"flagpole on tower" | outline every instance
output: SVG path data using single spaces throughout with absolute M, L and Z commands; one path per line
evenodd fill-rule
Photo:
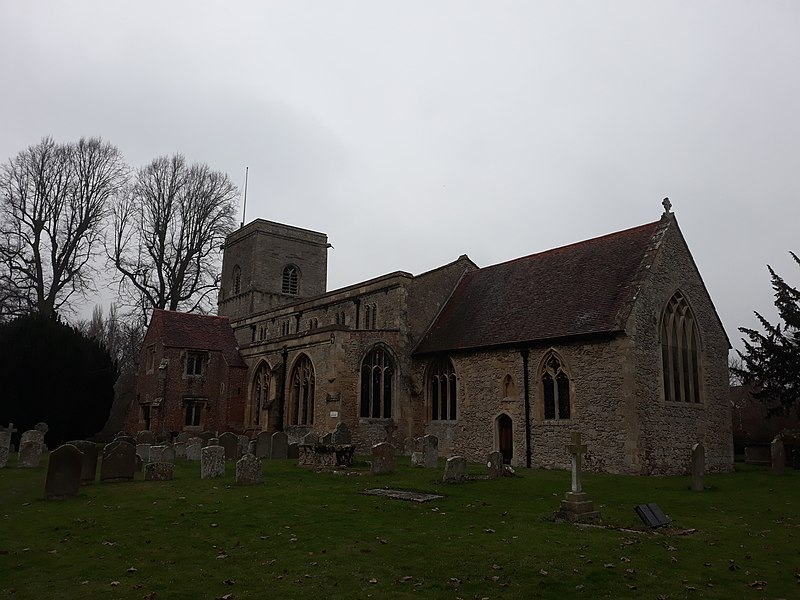
M 242 219 L 240 227 L 244 226 L 246 213 L 247 191 L 248 183 L 249 167 L 246 167 L 245 179 L 244 188 L 244 193 L 243 206 Z

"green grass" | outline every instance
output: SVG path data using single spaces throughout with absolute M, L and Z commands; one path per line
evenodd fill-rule
M 776 477 L 763 468 L 737 467 L 736 473 L 706 477 L 706 493 L 690 493 L 688 476 L 659 478 L 587 475 L 584 489 L 602 512 L 605 528 L 578 527 L 549 519 L 569 485 L 568 472 L 519 469 L 519 477 L 446 486 L 438 481 L 442 471 L 416 469 L 404 458 L 393 475 L 371 476 L 362 462 L 356 474 L 318 473 L 296 467 L 292 461 L 265 461 L 263 486 L 236 487 L 230 462 L 226 479 L 200 480 L 198 463 L 178 462 L 175 481 L 99 484 L 83 487 L 78 498 L 66 501 L 43 501 L 46 464 L 38 469 L 17 469 L 13 460 L 0 474 L 0 596 L 16 598 L 148 598 L 165 599 L 328 598 L 694 598 L 800 598 L 800 472 Z M 632 509 L 635 504 L 656 501 L 674 522 L 671 532 L 646 532 Z M 391 487 L 443 494 L 446 498 L 424 504 L 360 495 L 360 491 L 374 487 Z M 697 529 L 692 533 L 677 535 L 680 529 Z

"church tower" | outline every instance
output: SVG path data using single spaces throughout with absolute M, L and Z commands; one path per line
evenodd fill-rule
M 258 312 L 326 293 L 327 271 L 327 250 L 329 246 L 326 234 L 264 220 L 258 219 L 240 228 L 227 237 L 224 248 L 221 283 L 218 301 L 218 314 L 235 320 Z

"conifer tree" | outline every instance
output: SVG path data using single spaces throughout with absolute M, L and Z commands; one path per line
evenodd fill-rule
M 770 415 L 786 415 L 794 408 L 800 416 L 800 291 L 787 283 L 768 265 L 775 294 L 775 304 L 782 322 L 772 326 L 761 314 L 755 312 L 764 330 L 763 332 L 741 327 L 739 330 L 748 337 L 744 339 L 745 351 L 739 353 L 742 360 L 742 367 L 736 370 L 746 384 L 752 386 L 754 396 L 767 404 Z M 790 253 L 795 262 L 800 266 L 800 259 L 795 253 Z

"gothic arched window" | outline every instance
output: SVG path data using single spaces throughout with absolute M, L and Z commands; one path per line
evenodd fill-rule
M 457 378 L 452 363 L 448 357 L 440 357 L 432 364 L 429 373 L 428 389 L 431 420 L 457 420 Z
M 235 265 L 233 269 L 233 295 L 238 295 L 241 291 L 241 269 L 239 265 Z
M 293 265 L 288 265 L 283 269 L 282 280 L 282 293 L 292 295 L 298 295 L 298 284 L 299 276 L 297 267 Z
M 544 410 L 544 420 L 563 420 L 571 418 L 570 381 L 562 359 L 553 351 L 549 351 L 543 361 L 540 379 Z
M 307 355 L 303 354 L 296 362 L 290 378 L 290 387 L 289 425 L 313 425 L 314 407 L 315 378 L 313 365 Z
M 360 417 L 365 418 L 382 418 L 387 419 L 392 417 L 392 409 L 393 387 L 395 369 L 394 360 L 386 348 L 379 346 L 368 353 L 362 362 L 361 371 Z
M 662 364 L 664 387 L 664 396 L 666 401 L 701 403 L 700 368 L 700 341 L 699 334 L 692 311 L 681 292 L 676 292 L 668 302 L 662 318 L 661 332 Z
M 258 427 L 262 425 L 262 414 L 268 404 L 270 395 L 271 373 L 269 366 L 265 363 L 261 363 L 256 371 L 253 382 L 250 409 L 250 424 L 254 427 Z

